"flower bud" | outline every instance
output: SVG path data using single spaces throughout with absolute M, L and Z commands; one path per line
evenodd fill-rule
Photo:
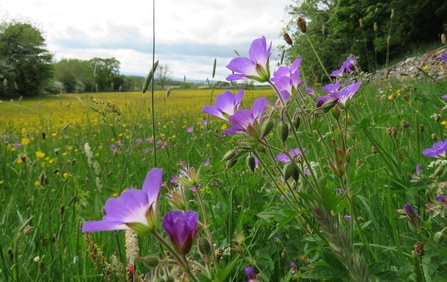
M 293 125 L 296 130 L 298 130 L 299 127 L 301 122 L 300 118 L 298 114 L 295 114 L 294 118 L 293 119 Z
M 141 261 L 149 267 L 153 268 L 158 266 L 159 262 L 159 257 L 150 255 L 145 257 L 140 257 L 139 260 Z
M 274 122 L 271 120 L 267 120 L 262 124 L 261 131 L 261 137 L 263 138 L 267 136 L 270 133 L 274 126 Z
M 287 139 L 289 134 L 289 129 L 288 124 L 282 122 L 282 123 L 279 124 L 279 131 L 281 139 L 281 140 L 284 144 Z
M 237 158 L 234 158 L 226 162 L 226 166 L 224 171 L 226 171 L 231 168 L 236 164 L 238 160 Z
M 295 164 L 293 163 L 287 163 L 284 168 L 283 174 L 284 172 L 284 178 L 286 181 L 291 177 L 296 181 L 297 181 L 299 177 L 299 173 L 297 169 Z
M 445 236 L 443 232 L 444 231 L 438 231 L 440 232 L 436 232 L 434 236 L 434 242 L 438 245 L 444 240 Z
M 236 155 L 235 151 L 237 150 L 233 149 L 231 150 L 227 152 L 226 152 L 221 161 L 221 162 L 226 161 L 228 161 L 234 158 Z
M 246 163 L 251 172 L 254 173 L 254 171 L 256 167 L 256 161 L 254 156 L 253 158 L 253 156 L 249 154 L 246 159 Z
M 207 239 L 203 237 L 199 237 L 198 241 L 198 245 L 199 251 L 203 256 L 209 256 L 211 253 L 211 247 L 210 243 Z

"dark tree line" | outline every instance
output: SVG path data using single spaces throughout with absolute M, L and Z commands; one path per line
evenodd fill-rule
M 421 0 L 413 1 L 391 0 L 386 1 L 368 0 L 295 0 L 295 3 L 286 7 L 290 20 L 282 31 L 288 33 L 293 41 L 292 45 L 282 46 L 286 50 L 286 60 L 290 62 L 299 57 L 303 58 L 302 66 L 307 79 L 318 81 L 326 79 L 324 73 L 316 58 L 310 42 L 314 45 L 315 49 L 329 72 L 339 68 L 341 63 L 351 54 L 356 56 L 363 71 L 373 72 L 378 68 L 387 66 L 390 58 L 402 58 L 409 55 L 411 51 L 419 46 L 438 43 L 441 47 L 441 34 L 447 34 L 447 0 Z M 305 35 L 297 29 L 296 21 L 299 15 L 307 20 L 307 30 Z

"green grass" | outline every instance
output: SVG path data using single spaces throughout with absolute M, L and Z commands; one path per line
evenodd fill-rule
M 253 266 L 260 280 L 281 281 L 304 279 L 311 281 L 347 281 L 357 266 L 357 274 L 366 270 L 371 281 L 416 281 L 413 252 L 415 242 L 420 241 L 425 245 L 425 254 L 420 260 L 427 281 L 439 281 L 447 272 L 446 242 L 434 242 L 434 235 L 445 227 L 446 219 L 424 210 L 437 194 L 443 194 L 444 176 L 432 176 L 437 168 L 428 166 L 435 159 L 422 156 L 422 150 L 433 146 L 432 134 L 437 134 L 437 141 L 446 139 L 443 93 L 444 81 L 439 85 L 430 82 L 396 81 L 389 85 L 364 84 L 353 99 L 347 115 L 342 111 L 338 124 L 331 113 L 314 115 L 300 109 L 306 107 L 313 110 L 313 101 L 293 103 L 287 109 L 293 119 L 295 111 L 300 112 L 301 123 L 296 133 L 289 124 L 289 134 L 284 147 L 278 125 L 282 114 L 284 123 L 290 123 L 283 112 L 270 113 L 275 126 L 266 137 L 266 143 L 254 150 L 262 161 L 253 174 L 246 166 L 244 153 L 234 167 L 225 171 L 226 162 L 219 162 L 227 151 L 240 145 L 238 136 L 222 136 L 221 131 L 227 124 L 213 117 L 206 126 L 201 121 L 208 118 L 200 109 L 210 101 L 210 90 L 173 90 L 168 98 L 163 91 L 155 93 L 156 136 L 151 136 L 150 100 L 138 93 L 93 94 L 97 101 L 110 101 L 115 107 L 91 102 L 90 94 L 56 97 L 43 97 L 1 103 L 0 140 L 0 227 L 5 231 L 0 242 L 1 277 L 8 281 L 95 281 L 106 280 L 90 259 L 80 227 L 85 220 L 101 220 L 103 205 L 108 198 L 117 196 L 128 187 L 140 188 L 148 171 L 153 167 L 152 141 L 157 143 L 157 166 L 163 168 L 164 180 L 172 190 L 179 188 L 169 180 L 181 170 L 179 162 L 184 161 L 186 166 L 197 168 L 209 158 L 211 164 L 200 169 L 200 193 L 205 207 L 202 212 L 199 197 L 187 189 L 188 209 L 199 212 L 201 222 L 205 222 L 201 212 L 206 215 L 208 224 L 200 233 L 210 232 L 215 250 L 221 255 L 213 271 L 214 281 L 245 281 L 244 267 Z M 115 232 L 100 232 L 91 235 L 109 263 L 112 255 L 125 265 L 124 234 Z M 298 181 L 283 181 L 284 164 L 275 161 L 276 153 L 297 147 L 306 148 L 305 158 L 296 162 L 300 177 Z M 152 236 L 140 237 L 140 256 L 154 254 L 164 257 L 162 248 Z M 346 161 L 346 170 L 338 177 L 331 168 L 328 161 L 335 161 L 334 143 L 339 153 L 339 158 L 346 157 L 347 148 L 353 149 Z M 254 90 L 245 93 L 244 107 L 249 108 L 256 97 L 268 96 L 271 103 L 275 100 L 272 90 Z M 395 211 L 404 209 L 406 202 L 419 211 L 420 219 L 416 225 Z M 168 192 L 164 187 L 160 197 L 160 215 L 172 209 L 166 200 Z M 86 142 L 91 148 L 99 168 L 91 167 L 85 153 Z M 188 257 L 203 263 L 202 257 L 195 246 Z M 151 271 L 144 263 L 138 263 L 136 270 L 141 274 Z M 422 165 L 422 174 L 414 178 L 417 163 Z M 341 186 L 346 190 L 342 195 L 335 193 Z M 303 173 L 305 167 L 312 171 L 310 177 Z M 344 215 L 354 216 L 351 221 L 343 220 Z M 195 126 L 191 133 L 185 131 L 188 126 Z M 204 274 L 199 276 L 201 281 L 209 281 Z M 117 148 L 115 153 L 109 148 L 113 143 Z M 433 114 L 440 114 L 440 119 L 435 121 Z M 292 261 L 296 263 L 296 268 L 289 267 Z M 111 276 L 111 281 L 122 279 Z M 160 225 L 158 232 L 164 234 Z

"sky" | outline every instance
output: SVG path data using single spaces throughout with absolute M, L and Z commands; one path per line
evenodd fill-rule
M 285 8 L 293 0 L 193 0 L 189 1 L 175 0 L 155 0 L 155 60 L 168 66 L 171 71 L 171 77 L 199 80 L 211 79 L 214 59 L 217 59 L 215 80 L 224 80 L 231 72 L 224 67 L 236 56 L 234 49 L 242 56 L 248 56 L 248 50 L 252 41 L 264 35 L 268 42 L 272 42 L 273 49 L 272 60 L 278 60 L 281 53 L 274 47 L 284 43 L 280 31 L 286 24 L 287 15 Z M 120 73 L 129 75 L 134 74 L 146 76 L 152 64 L 153 1 L 130 0 L 120 1 L 79 0 L 75 1 L 51 0 L 16 0 L 0 2 L 0 21 L 20 20 L 29 22 L 41 30 L 46 40 L 48 50 L 53 53 L 56 61 L 73 58 L 87 60 L 96 57 L 110 58 L 114 57 L 121 62 Z

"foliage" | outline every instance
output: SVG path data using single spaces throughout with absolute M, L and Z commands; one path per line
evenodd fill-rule
M 54 79 L 63 83 L 66 94 L 67 93 L 91 92 L 94 88 L 95 84 L 94 77 L 94 70 L 91 66 L 89 61 L 85 60 L 73 59 L 62 59 L 54 64 Z
M 117 90 L 122 86 L 123 82 L 123 77 L 119 75 L 120 63 L 117 59 L 113 58 L 102 58 L 96 57 L 89 60 L 90 67 L 94 70 L 94 77 L 96 92 L 101 91 L 113 91 Z
M 282 49 L 287 51 L 285 57 L 289 63 L 299 57 L 303 58 L 303 70 L 306 77 L 314 82 L 320 82 L 327 79 L 321 66 L 316 59 L 310 41 L 314 46 L 325 67 L 331 71 L 337 68 L 344 58 L 352 54 L 359 58 L 359 65 L 362 70 L 372 72 L 382 65 L 387 66 L 388 58 L 405 57 L 413 46 L 417 46 L 422 42 L 426 43 L 437 42 L 441 45 L 440 34 L 447 32 L 447 22 L 443 16 L 447 11 L 447 2 L 440 0 L 430 1 L 426 0 L 409 2 L 396 0 L 388 1 L 367 0 L 359 1 L 343 0 L 339 1 L 333 0 L 322 1 L 310 0 L 295 0 L 294 4 L 289 5 L 285 8 L 290 17 L 282 32 L 288 32 L 293 40 L 293 45 L 289 47 L 282 45 Z M 308 30 L 305 34 L 298 31 L 296 25 L 296 20 L 299 15 L 307 19 Z
M 2 75 L 8 82 L 6 87 L 0 88 L 0 95 L 32 96 L 41 93 L 48 82 L 53 77 L 52 58 L 52 54 L 46 50 L 45 41 L 40 30 L 28 23 L 13 22 L 7 23 L 5 22 L 0 25 L 0 64 Z

